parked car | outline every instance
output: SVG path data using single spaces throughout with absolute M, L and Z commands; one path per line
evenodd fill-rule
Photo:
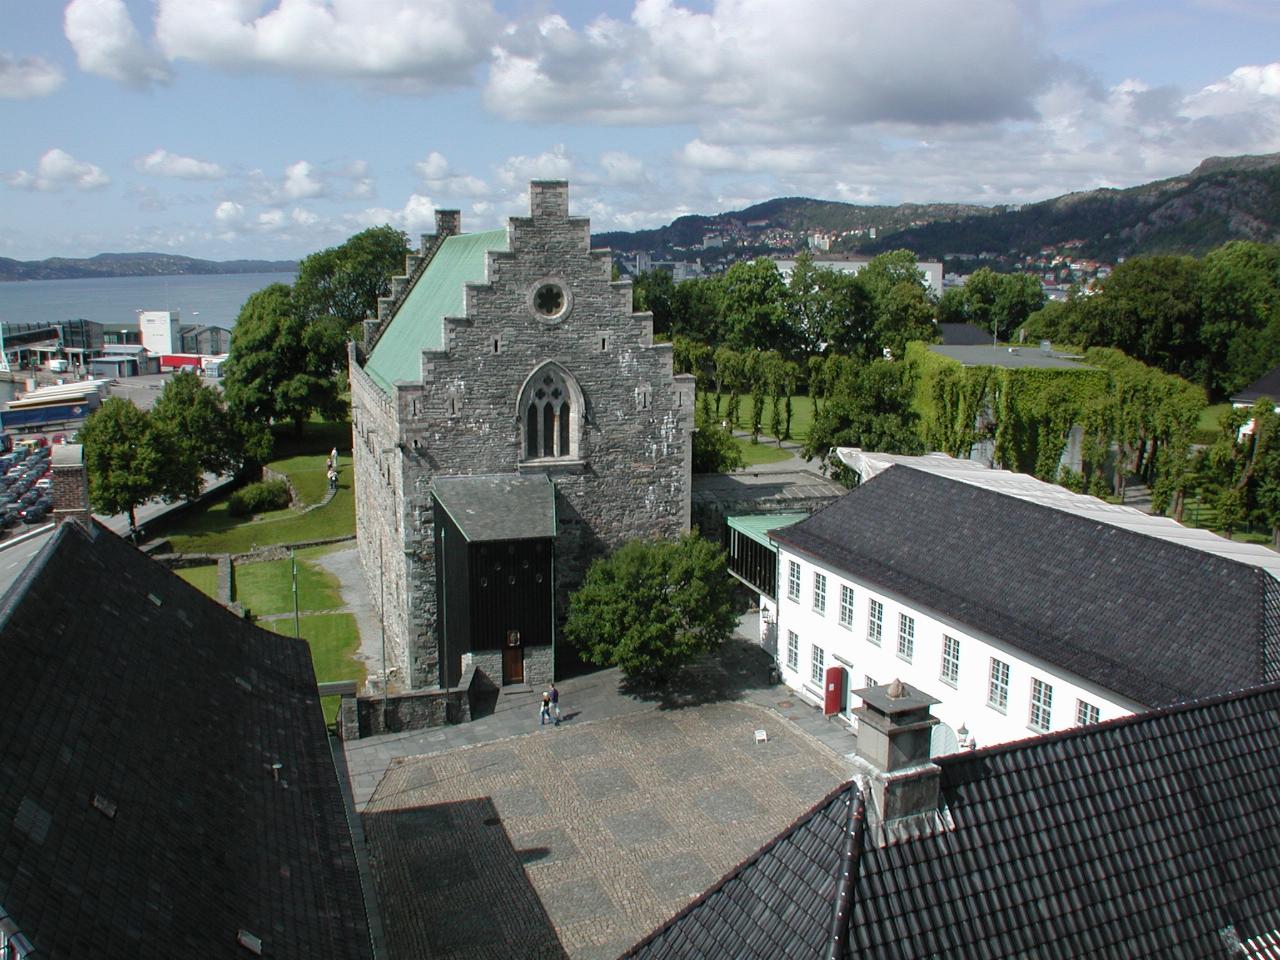
M 24 524 L 35 524 L 43 520 L 47 513 L 47 509 L 43 506 L 30 506 L 22 511 L 20 517 Z

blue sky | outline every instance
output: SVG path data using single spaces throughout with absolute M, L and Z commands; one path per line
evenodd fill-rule
M 600 230 L 657 226 L 685 213 L 716 213 L 775 196 L 801 195 L 863 203 L 934 202 L 1021 203 L 1100 186 L 1125 186 L 1187 172 L 1206 156 L 1280 152 L 1280 0 L 893 0 L 605 0 L 43 0 L 0 0 L 0 256 L 27 259 L 149 249 L 210 258 L 293 258 L 338 242 L 365 226 L 390 222 L 414 235 L 431 229 L 435 206 L 462 209 L 464 230 L 491 228 L 527 211 L 526 184 L 533 177 L 569 178 L 572 208 Z

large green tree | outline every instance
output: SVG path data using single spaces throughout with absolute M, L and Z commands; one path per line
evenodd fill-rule
M 389 294 L 391 277 L 404 272 L 409 242 L 405 233 L 388 225 L 369 228 L 356 234 L 340 245 L 311 254 L 301 261 L 294 289 L 295 308 L 309 321 L 329 318 L 344 331 L 368 317 L 376 315 L 378 298 Z
M 917 454 L 925 452 L 920 419 L 912 404 L 914 385 L 912 366 L 908 363 L 877 360 L 870 363 L 845 366 L 828 395 L 809 433 L 803 453 L 806 458 L 823 457 L 824 466 L 839 478 L 844 479 L 839 461 L 830 456 L 833 448 L 843 446 L 890 453 Z
M 152 416 L 121 397 L 110 397 L 89 416 L 79 432 L 79 440 L 83 445 L 89 488 L 90 505 L 96 512 L 104 514 L 128 513 L 131 530 L 137 527 L 136 508 L 154 497 L 172 500 L 193 497 L 199 493 L 202 480 L 198 461 L 184 437 L 166 423 L 153 421 Z
M 731 636 L 737 620 L 732 601 L 732 582 L 727 572 L 723 550 L 694 534 L 687 534 L 678 541 L 633 541 L 592 564 L 581 587 L 572 595 L 564 636 L 589 662 L 601 666 L 617 666 L 628 676 L 660 683 L 701 654 L 712 651 Z
M 229 413 L 219 390 L 208 385 L 193 373 L 180 371 L 166 382 L 150 413 L 153 424 L 176 435 L 187 445 L 202 471 L 217 475 L 231 474 L 242 466 L 246 457 L 262 461 L 270 449 L 270 439 L 261 425 L 235 418 Z
M 232 333 L 229 359 L 224 367 L 224 387 L 228 406 L 236 415 L 263 426 L 278 422 L 290 422 L 300 435 L 303 423 L 314 411 L 333 418 L 341 415 L 337 376 L 340 370 L 346 333 L 327 320 L 310 323 L 298 308 L 289 285 L 274 284 L 252 295 L 243 306 Z
M 787 354 L 796 353 L 800 345 L 785 308 L 786 288 L 775 262 L 764 258 L 736 263 L 720 278 L 721 307 L 727 345 L 737 350 L 773 350 Z

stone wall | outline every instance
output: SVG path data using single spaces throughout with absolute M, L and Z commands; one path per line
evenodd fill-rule
M 398 386 L 390 398 L 364 375 L 353 352 L 352 381 L 359 542 L 375 608 L 387 610 L 389 649 L 393 632 L 398 658 L 403 648 L 413 686 L 438 682 L 433 525 L 429 488 L 434 476 L 548 472 L 556 487 L 558 609 L 563 616 L 566 597 L 594 558 L 636 537 L 673 537 L 689 528 L 691 441 L 694 407 L 693 377 L 673 376 L 670 344 L 653 344 L 651 315 L 632 313 L 631 284 L 611 282 L 611 255 L 589 249 L 589 221 L 568 216 L 568 186 L 563 181 L 531 184 L 531 217 L 510 219 L 508 252 L 489 253 L 487 282 L 466 286 L 464 318 L 445 318 L 445 350 L 424 352 L 422 382 Z M 531 377 L 550 363 L 565 374 L 574 398 L 570 457 L 525 461 L 520 398 Z M 550 680 L 550 652 L 526 647 L 526 676 L 538 684 Z M 550 285 L 563 292 L 565 308 L 551 317 L 536 307 L 535 294 Z M 385 606 L 378 598 L 377 572 L 381 564 L 390 585 Z M 400 556 L 393 562 L 388 557 L 393 541 Z

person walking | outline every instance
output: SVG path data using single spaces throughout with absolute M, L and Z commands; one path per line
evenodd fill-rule
M 338 484 L 338 475 L 337 470 L 331 467 L 328 472 L 329 489 L 332 491 L 336 491 Z
M 540 719 L 539 725 L 544 725 L 550 718 L 550 696 L 548 692 L 544 692 L 542 696 L 539 715 Z
M 550 708 L 554 711 L 554 722 L 557 727 L 561 722 L 561 713 L 559 703 L 559 692 L 553 681 L 549 693 Z

